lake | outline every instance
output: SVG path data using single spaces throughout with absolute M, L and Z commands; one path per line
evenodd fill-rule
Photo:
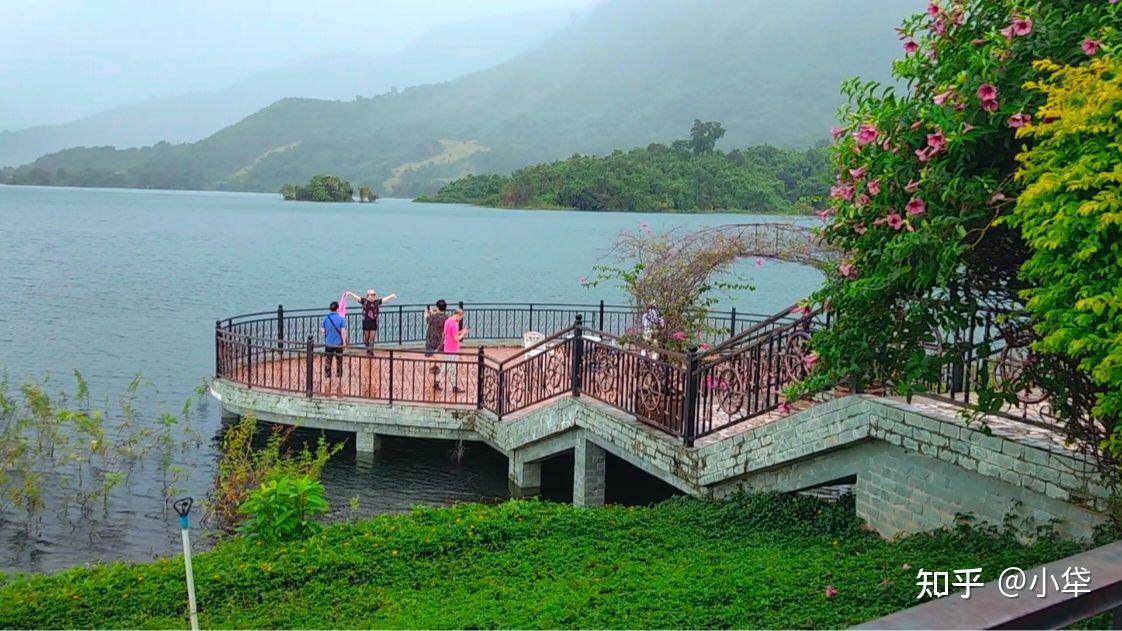
M 584 288 L 579 283 L 605 255 L 617 233 L 647 224 L 654 230 L 687 229 L 731 223 L 811 220 L 726 214 L 684 215 L 637 213 L 502 210 L 382 199 L 375 204 L 320 204 L 282 201 L 279 195 L 233 193 L 0 186 L 0 365 L 12 384 L 48 378 L 51 389 L 71 389 L 75 369 L 89 380 L 93 401 L 114 404 L 138 373 L 143 381 L 134 405 L 138 423 L 156 423 L 159 412 L 176 412 L 214 369 L 213 329 L 216 318 L 277 308 L 324 307 L 344 290 L 396 292 L 403 303 L 456 302 L 625 302 L 617 287 Z M 35 525 L 11 511 L 0 516 L 0 571 L 44 571 L 97 560 L 146 559 L 180 550 L 174 515 L 164 508 L 164 486 L 150 465 L 114 493 L 107 511 L 78 522 L 49 505 Z M 449 444 L 395 439 L 371 462 L 358 462 L 346 451 L 330 464 L 323 478 L 334 513 L 345 516 L 402 511 L 413 505 L 504 498 L 507 493 L 505 458 L 482 445 L 470 446 L 461 462 L 452 461 Z M 744 261 L 735 272 L 756 289 L 725 300 L 744 312 L 770 313 L 789 305 L 819 286 L 819 273 L 790 263 Z M 191 419 L 201 438 L 197 447 L 175 456 L 187 479 L 178 485 L 182 493 L 204 498 L 213 477 L 220 424 L 217 405 L 201 400 Z

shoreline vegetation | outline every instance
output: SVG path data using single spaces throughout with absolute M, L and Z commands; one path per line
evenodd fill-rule
M 917 569 L 950 570 L 983 564 L 982 580 L 992 580 L 1006 566 L 1030 567 L 1078 552 L 1085 546 L 1046 534 L 1025 545 L 1009 532 L 962 523 L 958 528 L 886 541 L 862 529 L 851 495 L 832 503 L 805 496 L 752 495 L 723 500 L 677 498 L 649 507 L 609 506 L 591 511 L 548 502 L 513 500 L 494 505 L 462 504 L 446 508 L 414 508 L 412 512 L 332 525 L 304 539 L 274 543 L 250 536 L 237 536 L 193 558 L 201 624 L 208 628 L 376 627 L 381 628 L 743 628 L 845 627 L 915 605 Z M 48 575 L 13 576 L 0 586 L 0 628 L 183 628 L 186 609 L 182 558 L 165 558 L 149 563 L 79 567 Z
M 414 201 L 433 203 L 466 203 L 485 207 L 566 210 L 703 213 L 712 212 L 736 212 L 766 214 L 811 214 L 813 203 L 824 196 L 828 189 L 829 167 L 824 146 L 794 151 L 763 145 L 725 152 L 715 149 L 715 143 L 725 132 L 719 123 L 697 121 L 688 140 L 677 140 L 669 145 L 658 143 L 626 151 L 618 150 L 606 156 L 575 155 L 563 160 L 524 167 L 508 175 L 468 175 L 447 184 L 435 194 L 418 196 Z

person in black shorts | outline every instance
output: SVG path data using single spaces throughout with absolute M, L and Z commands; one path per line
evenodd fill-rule
M 373 355 L 373 346 L 377 338 L 380 309 L 382 305 L 396 298 L 395 292 L 380 298 L 373 289 L 367 289 L 365 298 L 348 291 L 348 295 L 358 300 L 361 306 L 363 314 L 363 321 L 362 326 L 364 343 L 368 355 Z

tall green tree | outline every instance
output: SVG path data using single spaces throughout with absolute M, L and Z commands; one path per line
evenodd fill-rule
M 720 123 L 715 121 L 704 122 L 696 118 L 690 132 L 690 147 L 695 155 L 701 155 L 711 153 L 714 151 L 716 143 L 724 135 L 726 131 Z

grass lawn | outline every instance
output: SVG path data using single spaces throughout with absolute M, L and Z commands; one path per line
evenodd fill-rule
M 916 604 L 916 570 L 983 567 L 983 579 L 993 578 L 1008 565 L 1027 567 L 1069 555 L 1081 549 L 1078 544 L 1047 539 L 1027 547 L 996 531 L 965 528 L 888 542 L 862 530 L 850 500 L 830 504 L 804 497 L 751 496 L 720 502 L 678 498 L 650 508 L 575 509 L 570 506 L 532 501 L 511 501 L 492 506 L 468 504 L 332 526 L 308 540 L 273 547 L 240 537 L 194 558 L 202 627 L 585 627 L 695 628 L 700 627 L 843 627 Z M 0 590 L 0 627 L 185 627 L 186 599 L 181 558 L 147 564 L 118 564 L 10 579 Z M 827 584 L 838 592 L 827 599 Z

